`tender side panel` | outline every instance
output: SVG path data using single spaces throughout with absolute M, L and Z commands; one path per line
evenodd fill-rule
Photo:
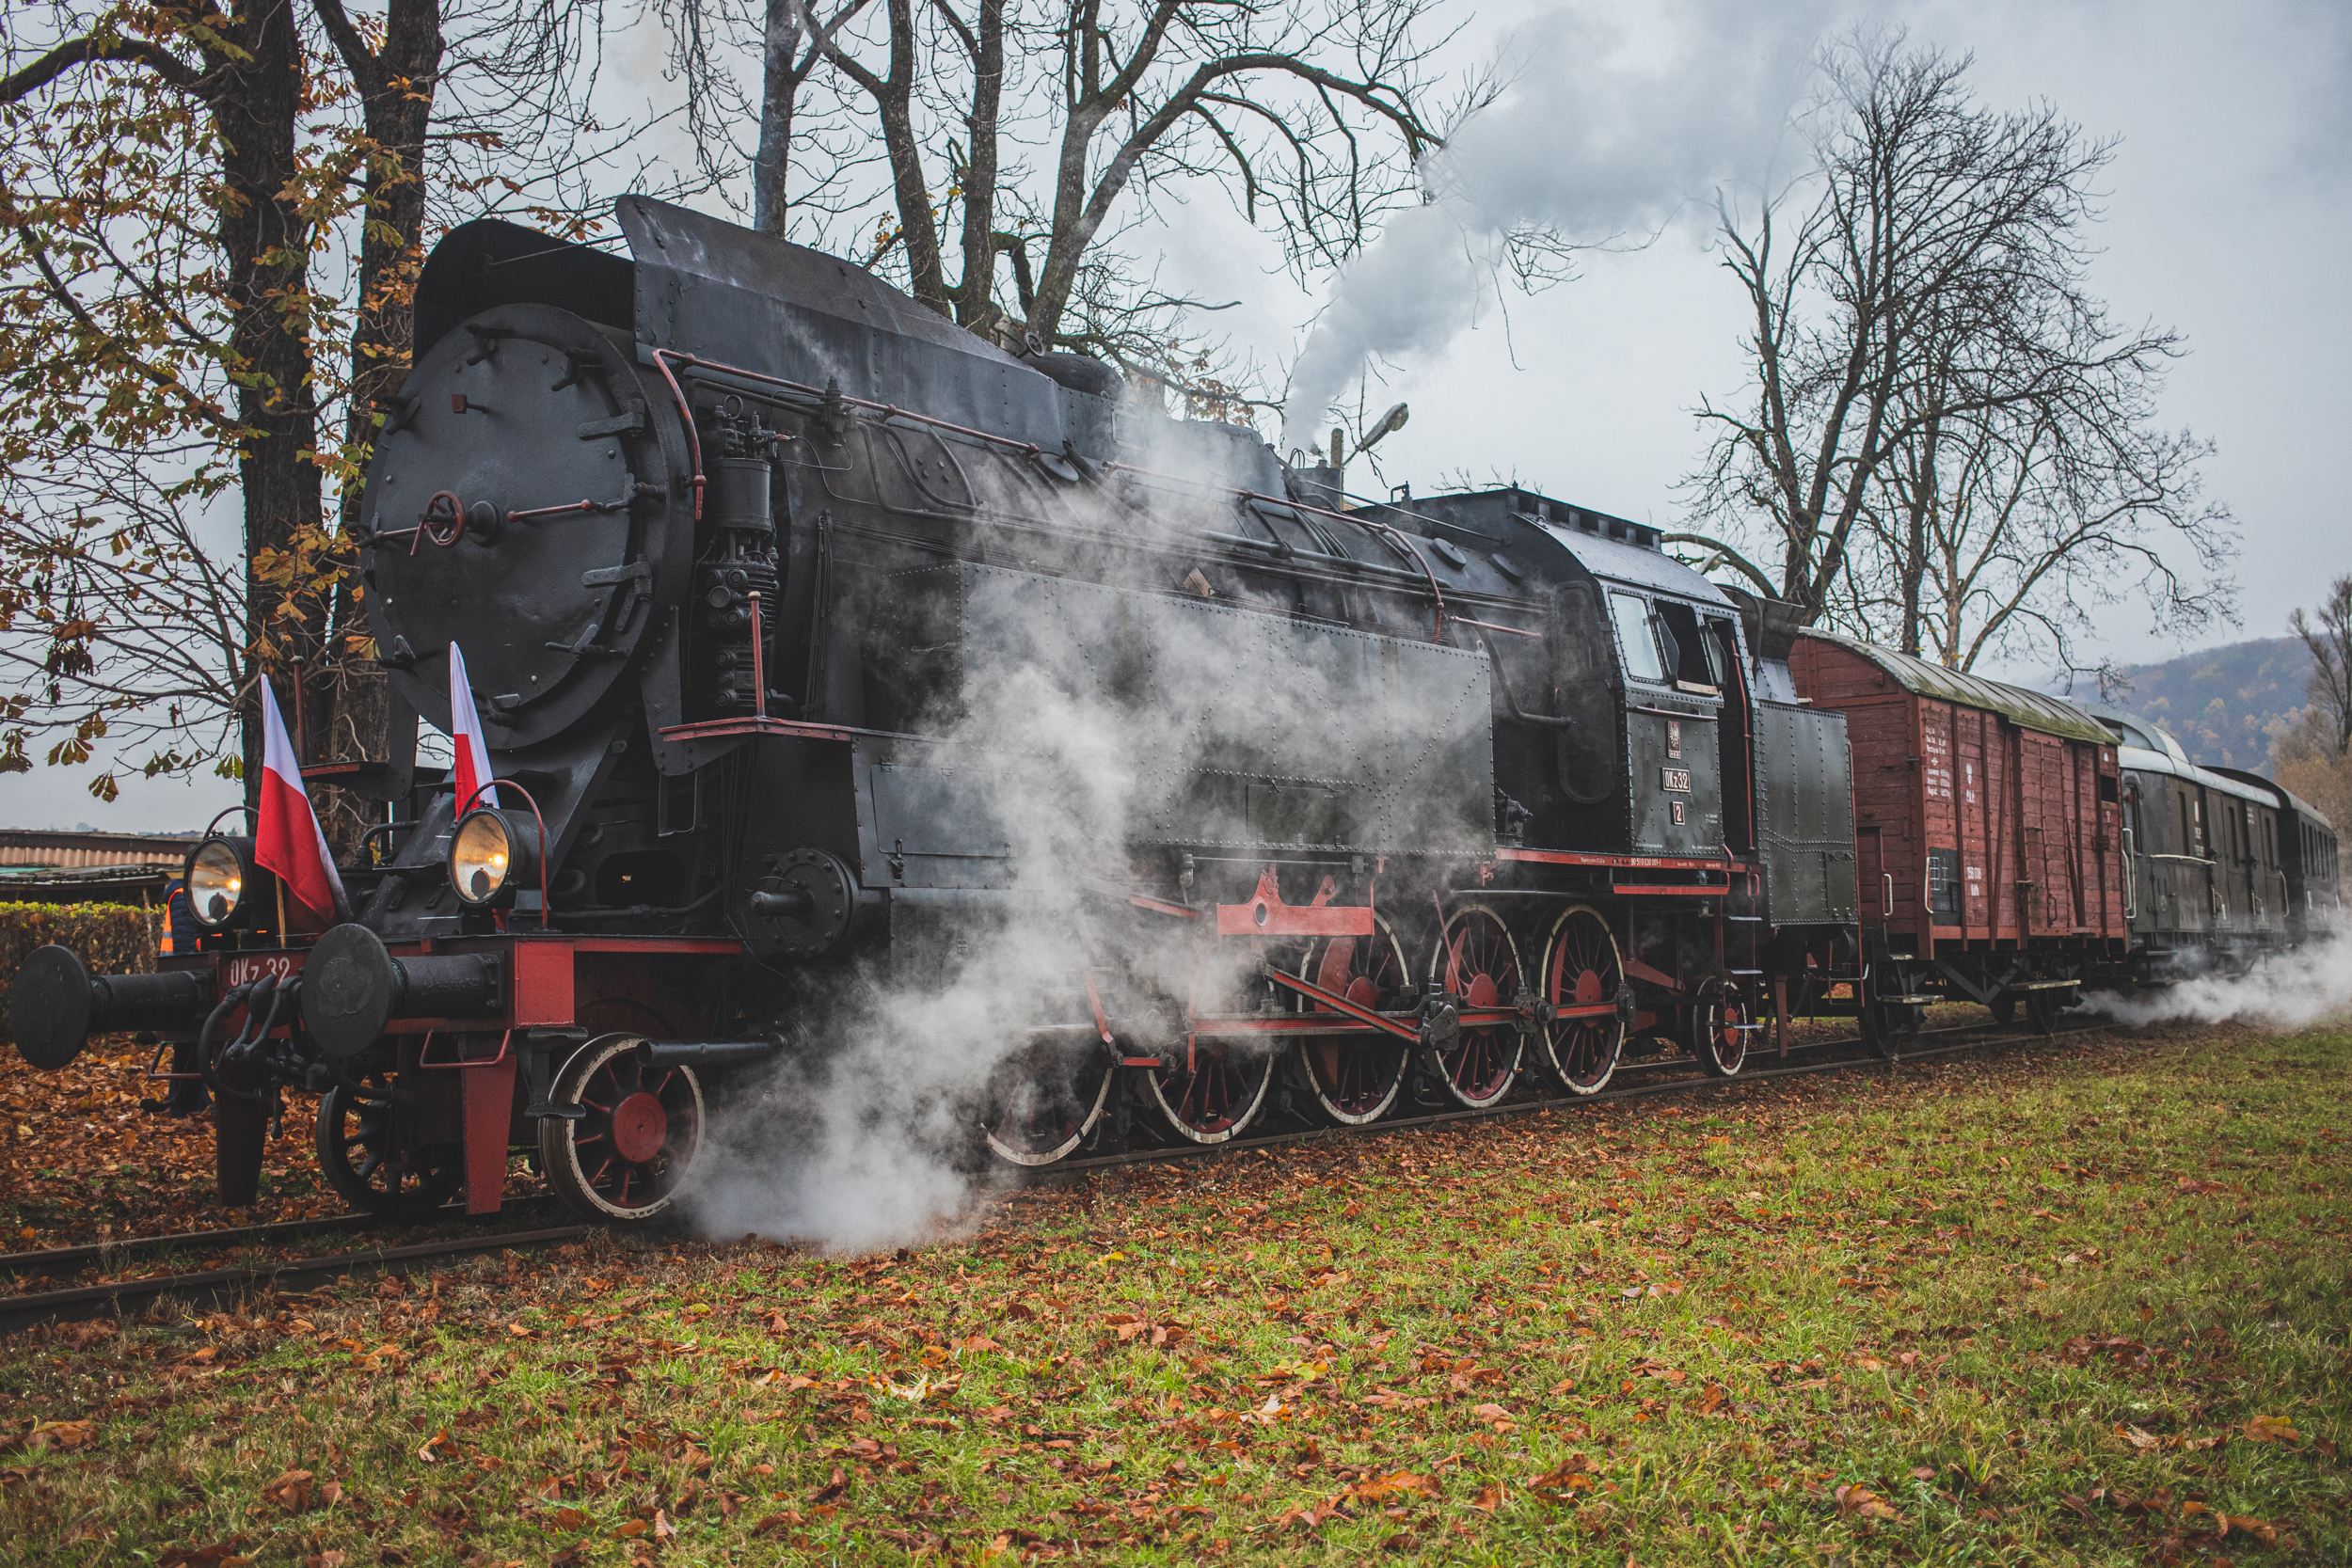
M 1761 701 L 1756 705 L 1757 823 L 1767 882 L 1768 918 L 1775 926 L 1849 924 L 1856 917 L 1855 851 L 1846 717 L 1841 712 Z

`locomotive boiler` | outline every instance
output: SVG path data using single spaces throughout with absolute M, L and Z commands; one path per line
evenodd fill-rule
M 1097 360 L 983 342 L 848 262 L 634 196 L 617 206 L 627 257 L 485 220 L 444 239 L 418 285 L 416 364 L 386 416 L 353 544 L 391 714 L 378 758 L 304 770 L 381 804 L 340 924 L 317 935 L 278 929 L 270 879 L 237 834 L 208 837 L 187 868 L 201 939 L 148 976 L 93 976 L 63 948 L 34 954 L 11 993 L 16 1039 L 35 1066 L 62 1066 L 93 1032 L 142 1030 L 214 1093 L 222 1201 L 252 1199 L 266 1121 L 290 1095 L 314 1095 L 321 1168 L 354 1204 L 389 1215 L 494 1211 L 517 1148 L 576 1210 L 617 1223 L 657 1216 L 689 1189 L 725 1085 L 787 1058 L 807 1086 L 855 1031 L 892 1027 L 872 1000 L 985 990 L 985 1006 L 905 1012 L 975 1143 L 1017 1164 L 1045 1164 L 1110 1137 L 1222 1143 L 1275 1117 L 1362 1126 L 1408 1104 L 1492 1107 L 1531 1078 L 1567 1097 L 1603 1089 L 1630 1042 L 1668 1042 L 1726 1076 L 1795 1011 L 1846 1013 L 1890 1056 L 1946 995 L 2054 1009 L 2086 978 L 2132 969 L 2112 736 L 2062 703 L 2009 714 L 2003 747 L 2106 744 L 2067 863 L 2098 885 L 2096 930 L 1989 919 L 1940 946 L 1928 906 L 1899 921 L 1884 844 L 1857 876 L 1856 781 L 1920 752 L 1912 708 L 1879 739 L 1787 607 L 1721 589 L 1663 554 L 1654 529 L 1520 489 L 1359 501 L 1331 464 L 1283 460 L 1252 431 L 1143 408 Z M 417 752 L 421 722 L 450 731 L 450 649 L 461 647 L 497 783 L 463 797 Z

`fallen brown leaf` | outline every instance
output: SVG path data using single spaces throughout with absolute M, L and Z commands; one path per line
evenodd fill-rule
M 302 1513 L 310 1507 L 312 1499 L 314 1477 L 310 1470 L 294 1469 L 285 1472 L 262 1488 L 262 1497 L 290 1513 Z
M 1872 1519 L 1895 1519 L 1899 1517 L 1898 1511 L 1873 1491 L 1858 1483 L 1845 1483 L 1836 1488 L 1834 1496 L 1841 1516 L 1857 1516 Z

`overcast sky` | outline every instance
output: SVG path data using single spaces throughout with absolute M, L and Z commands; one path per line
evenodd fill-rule
M 2091 135 L 2118 138 L 2090 280 L 2124 323 L 2147 320 L 2183 331 L 2188 355 L 2171 372 L 2162 415 L 2217 442 L 2205 483 L 2240 519 L 2243 627 L 2205 641 L 2281 635 L 2287 613 L 2352 564 L 2352 519 L 2335 463 L 2352 341 L 2352 292 L 2346 292 L 2348 74 L 2352 8 L 2319 4 L 1932 4 L 1839 11 L 1785 4 L 1759 28 L 1754 9 L 1687 1 L 1641 10 L 1650 35 L 1629 49 L 1549 53 L 1543 114 L 1517 117 L 1532 162 L 1572 166 L 1594 129 L 1577 106 L 1595 99 L 1638 119 L 1667 95 L 1674 126 L 1722 135 L 1742 119 L 1673 96 L 1686 68 L 1736 96 L 1742 79 L 1725 71 L 1715 46 L 1728 40 L 1748 54 L 1862 17 L 1907 24 L 1914 41 L 1974 52 L 1980 100 L 2000 108 L 2045 99 Z M 1458 470 L 1517 477 L 1564 499 L 1664 526 L 1678 521 L 1674 481 L 1692 468 L 1706 445 L 1690 413 L 1703 392 L 1730 399 L 1741 387 L 1742 297 L 1715 264 L 1706 189 L 1690 190 L 1691 203 L 1644 249 L 1585 256 L 1579 278 L 1534 298 L 1491 300 L 1438 350 L 1402 354 L 1372 409 L 1401 397 L 1412 404 L 1411 424 L 1383 444 L 1383 479 L 1425 490 Z M 1250 298 L 1256 316 L 1241 336 L 1274 342 L 1333 295 L 1264 286 L 1244 235 L 1203 202 L 1172 235 L 1173 269 L 1203 296 Z M 2145 610 L 2104 613 L 2097 655 L 2151 662 L 2182 651 L 2151 630 Z M 1559 24 L 1560 7 L 1484 8 L 1478 46 L 1492 52 Z M 1591 221 L 1560 214 L 1586 234 L 1619 230 L 1634 193 L 1595 185 Z M 1751 178 L 1769 150 L 1760 125 L 1756 145 L 1722 149 L 1711 163 L 1719 177 Z M 2026 666 L 1994 673 L 2039 683 L 2049 672 Z M 1709 167 L 1703 154 L 1668 166 Z
M 2280 635 L 2286 613 L 2352 565 L 2352 531 L 2338 467 L 2352 336 L 2346 135 L 2352 129 L 2352 8 L 2300 0 L 2239 3 L 1916 4 L 1855 9 L 1808 3 L 1768 7 L 1697 0 L 1616 8 L 1523 3 L 1464 7 L 1455 64 L 1508 53 L 1540 87 L 1464 152 L 1465 174 L 1518 209 L 1548 209 L 1583 236 L 1659 231 L 1645 247 L 1585 255 L 1575 279 L 1536 297 L 1478 298 L 1416 256 L 1406 232 L 1356 277 L 1301 293 L 1272 269 L 1270 249 L 1216 198 L 1196 201 L 1155 236 L 1166 251 L 1166 280 L 1203 298 L 1244 301 L 1217 321 L 1280 377 L 1338 288 L 1381 307 L 1369 328 L 1393 331 L 1389 379 L 1373 404 L 1409 400 L 1412 422 L 1383 446 L 1384 479 L 1426 492 L 1456 473 L 1511 478 L 1583 505 L 1666 526 L 1677 520 L 1675 483 L 1704 449 L 1690 411 L 1702 394 L 1729 397 L 1741 387 L 1737 287 L 1714 266 L 1705 217 L 1715 182 L 1756 178 L 1776 151 L 1772 128 L 1812 39 L 1859 18 L 1907 24 L 1915 40 L 1976 53 L 1979 96 L 1996 107 L 2046 99 L 2092 135 L 2119 137 L 2092 280 L 2121 317 L 2179 327 L 2190 353 L 2172 373 L 2163 415 L 2218 443 L 2206 483 L 2240 518 L 2243 628 L 2209 641 Z M 233 784 L 132 783 L 113 806 L 87 796 L 88 769 L 48 769 L 0 778 L 0 823 L 156 831 L 194 828 L 238 796 Z M 2103 618 L 2101 654 L 2147 662 L 2180 652 L 2128 610 Z M 1388 306 L 1419 284 L 1422 318 L 1402 323 Z M 614 57 L 648 71 L 660 54 L 634 40 Z

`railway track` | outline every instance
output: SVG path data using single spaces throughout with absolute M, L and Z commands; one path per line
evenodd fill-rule
M 466 1220 L 461 1206 L 453 1206 L 423 1221 L 397 1221 L 362 1212 L 260 1225 L 173 1233 L 151 1237 L 132 1237 L 93 1243 L 0 1255 L 0 1276 L 55 1275 L 57 1272 L 92 1263 L 107 1263 L 175 1252 L 198 1253 L 272 1245 L 308 1236 L 339 1231 L 409 1228 Z M 551 1208 L 551 1199 L 526 1198 L 505 1203 L 501 1215 Z
M 477 1233 L 421 1243 L 0 1297 L 0 1334 L 39 1323 L 123 1312 L 167 1297 L 195 1302 L 230 1298 L 261 1289 L 304 1290 L 360 1273 L 397 1275 L 423 1271 L 468 1256 L 510 1249 L 537 1250 L 600 1234 L 602 1226 L 580 1225 L 532 1230 Z M 1209 1146 L 1163 1147 L 1076 1159 L 1023 1174 L 1032 1185 L 1129 1165 L 1175 1163 L 1323 1141 L 1498 1119 L 1550 1109 L 1744 1086 L 1795 1077 L 1886 1065 L 1873 1055 L 1850 1053 L 1750 1070 L 1729 1080 L 1694 1075 L 1629 1085 L 1588 1097 L 1545 1096 L 1479 1111 L 1459 1110 L 1400 1117 L 1365 1128 L 1298 1130 Z M 302 1236 L 383 1225 L 372 1215 L 349 1215 L 0 1256 L 0 1272 L 22 1275 L 131 1256 L 269 1245 Z M 1902 1064 L 1957 1055 L 2005 1044 L 2035 1044 L 2108 1031 L 2114 1023 L 2083 1023 L 2060 1028 L 2049 1037 L 2028 1032 L 1985 1033 L 1985 1025 L 1947 1026 L 1926 1034 L 1971 1037 L 1903 1053 Z M 1797 1048 L 1810 1054 L 1861 1046 L 1856 1037 Z
M 1062 1161 L 1024 1173 L 1031 1185 L 1126 1165 L 1176 1163 L 1328 1140 L 1499 1119 L 1535 1112 L 1715 1089 L 1733 1090 L 1766 1082 L 1852 1069 L 1903 1065 L 2008 1044 L 2030 1044 L 2106 1032 L 2119 1025 L 2102 1022 L 2060 1026 L 2048 1036 L 2024 1030 L 1984 1036 L 1985 1024 L 1951 1025 L 1923 1032 L 1923 1037 L 1963 1034 L 1980 1037 L 1946 1045 L 1905 1050 L 1897 1065 L 1867 1053 L 1745 1070 L 1728 1080 L 1698 1074 L 1613 1087 L 1585 1098 L 1552 1093 L 1482 1110 L 1454 1110 L 1386 1119 L 1361 1128 L 1314 1127 L 1210 1145 L 1177 1145 Z M 1863 1045 L 1857 1036 L 1794 1048 L 1808 1053 Z M 1620 1071 L 1649 1071 L 1647 1064 L 1636 1064 Z M 1656 1064 L 1664 1069 L 1677 1065 L 1671 1060 Z
M 401 1274 L 415 1272 L 475 1254 L 511 1249 L 536 1249 L 579 1241 L 599 1232 L 602 1227 L 583 1225 L 520 1232 L 499 1232 L 449 1238 L 410 1246 L 369 1249 L 292 1260 L 107 1283 L 0 1298 L 0 1334 L 45 1323 L 107 1315 L 169 1297 L 196 1302 L 215 1301 L 265 1288 L 293 1291 L 310 1289 L 358 1273 Z

